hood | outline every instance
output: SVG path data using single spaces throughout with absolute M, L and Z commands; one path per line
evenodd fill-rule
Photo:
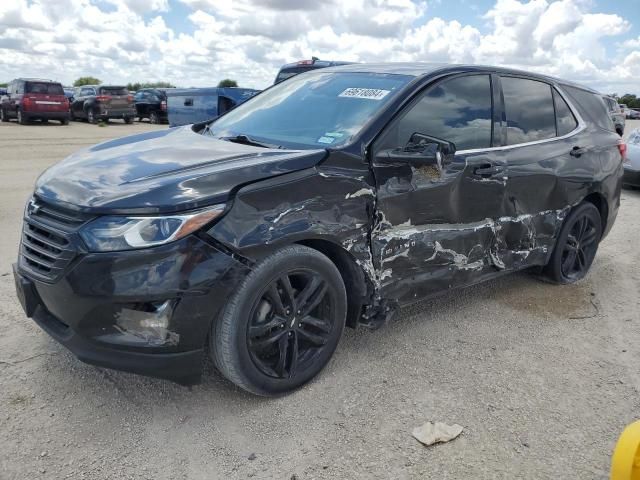
M 35 195 L 45 201 L 76 210 L 98 213 L 162 213 L 180 211 L 225 202 L 235 187 L 259 180 L 312 167 L 326 156 L 326 150 L 293 150 L 271 149 L 238 144 L 200 135 L 187 126 L 130 136 L 102 143 L 74 154 L 45 171 L 36 182 Z

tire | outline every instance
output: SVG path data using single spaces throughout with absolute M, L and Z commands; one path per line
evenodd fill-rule
M 133 117 L 131 116 L 128 116 L 124 117 L 124 123 L 128 124 L 132 124 L 133 122 Z
M 60 120 L 61 125 L 67 126 L 68 125 L 69 125 L 70 120 L 67 118 Z
M 586 275 L 595 257 L 602 234 L 602 222 L 599 210 L 592 203 L 584 202 L 572 211 L 565 221 L 560 231 L 553 253 L 544 271 L 548 279 L 557 284 L 570 284 L 578 281 Z
M 227 379 L 251 393 L 266 396 L 277 396 L 294 390 L 309 381 L 321 371 L 333 354 L 344 329 L 347 307 L 346 291 L 339 271 L 329 259 L 318 251 L 299 245 L 292 245 L 279 250 L 260 262 L 247 276 L 229 300 L 218 319 L 213 322 L 210 338 L 211 354 L 216 367 Z
M 22 125 L 26 125 L 28 122 L 27 118 L 23 116 L 22 112 L 19 108 L 17 111 L 17 122 Z
M 159 117 L 157 113 L 155 112 L 151 112 L 150 115 L 149 119 L 151 124 L 158 124 L 159 122 Z
M 44 124 L 48 124 L 49 120 L 48 122 L 48 119 L 44 118 L 42 120 L 41 118 L 41 123 Z
M 97 118 L 96 118 L 94 110 L 91 108 L 90 107 L 87 111 L 87 119 L 90 124 L 96 124 L 97 122 Z
M 9 119 L 5 111 L 5 110 L 0 108 L 0 121 L 3 122 L 9 122 Z

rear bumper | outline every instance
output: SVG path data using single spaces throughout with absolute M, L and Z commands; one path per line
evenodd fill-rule
M 101 108 L 96 115 L 100 118 L 104 119 L 132 117 L 136 117 L 136 111 L 133 107 L 131 108 L 116 108 L 118 109 Z
M 70 116 L 69 111 L 55 112 L 47 112 L 45 111 L 41 112 L 37 112 L 23 111 L 23 116 L 28 119 L 35 119 L 58 120 L 69 120 Z

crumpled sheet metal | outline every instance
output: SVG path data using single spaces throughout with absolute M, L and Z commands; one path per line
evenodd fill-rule
M 423 444 L 429 446 L 438 443 L 448 442 L 458 437 L 463 432 L 463 427 L 457 424 L 450 425 L 440 422 L 426 422 L 421 426 L 414 429 L 412 433 L 413 437 Z

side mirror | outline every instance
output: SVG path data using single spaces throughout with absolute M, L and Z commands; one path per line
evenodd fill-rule
M 455 152 L 455 145 L 449 142 L 443 140 L 417 133 L 413 133 L 407 145 L 403 148 L 388 149 L 380 151 L 376 156 L 376 162 L 383 164 L 393 164 L 406 163 L 416 167 L 435 165 L 441 169 L 443 165 L 449 163 L 452 159 Z

